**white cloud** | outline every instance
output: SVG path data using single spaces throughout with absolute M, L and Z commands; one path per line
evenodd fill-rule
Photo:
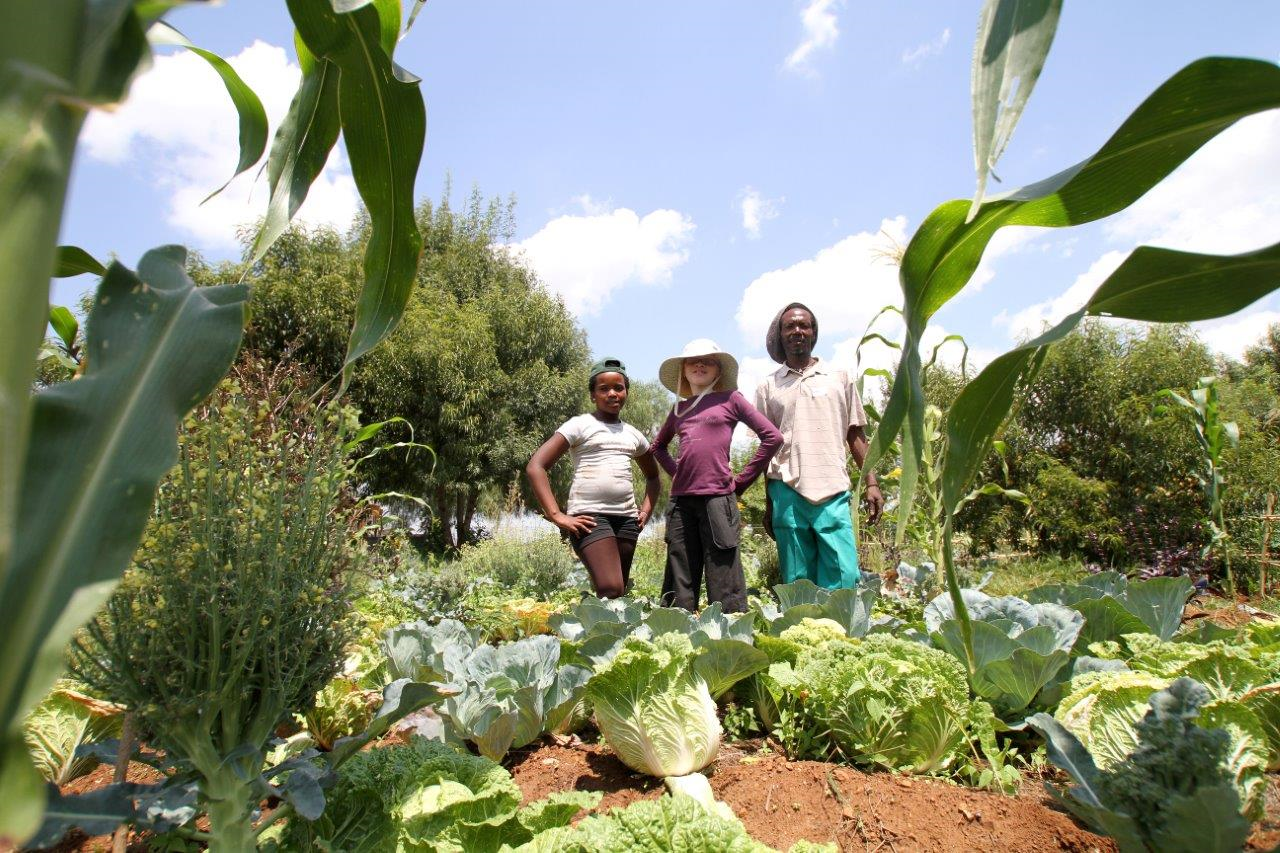
M 1218 136 L 1130 208 L 1107 223 L 1106 234 L 1112 241 L 1129 245 L 1145 243 L 1194 252 L 1233 254 L 1259 248 L 1280 241 L 1280 194 L 1274 190 L 1280 182 L 1280 112 L 1271 111 L 1242 120 Z
M 779 205 L 785 201 L 784 197 L 773 199 L 763 197 L 758 190 L 748 186 L 741 191 L 738 198 L 742 216 L 742 226 L 750 239 L 759 239 L 763 222 L 777 218 L 780 212 Z
M 1242 358 L 1243 353 L 1246 348 L 1255 344 L 1263 337 L 1271 325 L 1280 322 L 1280 311 L 1255 306 L 1255 308 L 1226 318 L 1194 324 L 1194 328 L 1201 339 L 1214 351 L 1238 359 Z
M 1007 226 L 997 230 L 990 240 L 974 273 L 969 282 L 958 296 L 971 295 L 981 291 L 985 285 L 995 277 L 995 264 L 1003 257 L 1021 252 L 1031 248 L 1032 241 L 1047 229 L 1029 226 Z M 1049 249 L 1049 244 L 1041 244 L 1040 249 L 1045 250 Z
M 820 250 L 814 257 L 785 268 L 764 273 L 746 287 L 737 310 L 736 319 L 743 338 L 762 349 L 767 327 L 779 309 L 791 301 L 800 301 L 811 307 L 819 320 L 820 348 L 828 341 L 852 334 L 860 335 L 872 316 L 887 304 L 901 304 L 897 267 L 879 256 L 887 237 L 899 243 L 906 243 L 906 218 L 900 216 L 882 221 L 880 228 L 884 233 L 866 231 L 846 237 L 834 245 Z
M 949 42 L 951 35 L 949 28 L 945 28 L 938 36 L 931 40 L 903 52 L 901 58 L 902 63 L 908 65 L 914 65 L 927 58 L 941 53 Z
M 82 138 L 89 157 L 115 166 L 127 166 L 169 193 L 168 222 L 194 238 L 200 248 L 231 251 L 238 247 L 236 228 L 263 216 L 268 198 L 265 181 L 253 181 L 257 167 L 236 179 L 226 190 L 201 206 L 200 201 L 227 180 L 239 157 L 237 116 L 219 77 L 204 60 L 186 50 L 157 58 L 152 68 L 135 81 L 126 104 L 113 112 L 94 111 L 86 123 Z M 285 114 L 301 74 L 280 47 L 257 40 L 228 61 L 262 100 L 273 132 Z M 339 147 L 314 185 L 298 219 L 344 228 L 351 224 L 360 200 Z
M 839 32 L 837 17 L 834 10 L 840 5 L 841 0 L 809 0 L 801 14 L 804 37 L 800 44 L 789 54 L 784 63 L 784 69 L 804 74 L 813 74 L 811 59 L 816 51 L 832 47 L 838 38 Z
M 562 296 L 567 307 L 579 316 L 595 314 L 608 301 L 613 291 L 629 285 L 662 285 L 670 282 L 673 271 L 686 262 L 695 225 L 691 217 L 676 210 L 659 209 L 642 216 L 627 208 L 605 210 L 595 205 L 587 195 L 578 199 L 588 213 L 584 215 L 565 215 L 554 218 L 528 239 L 512 245 L 512 249 L 524 257 L 548 287 Z
M 1128 255 L 1127 251 L 1110 251 L 1096 260 L 1087 271 L 1078 276 L 1066 291 L 1056 298 L 1032 305 L 1010 316 L 1004 311 L 992 321 L 998 325 L 1007 325 L 1010 338 L 1017 340 L 1037 336 L 1048 326 L 1052 326 L 1083 306 L 1101 283 L 1114 272 Z

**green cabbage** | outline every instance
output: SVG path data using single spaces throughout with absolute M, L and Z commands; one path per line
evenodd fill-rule
M 587 817 L 571 828 L 558 829 L 538 835 L 529 843 L 515 849 L 521 853 L 614 853 L 618 851 L 637 851 L 641 853 L 769 853 L 770 848 L 752 839 L 740 822 L 708 811 L 694 799 L 680 794 L 636 802 L 623 809 L 613 809 L 607 814 Z
M 989 711 L 983 715 L 970 700 L 964 669 L 952 655 L 917 643 L 877 633 L 858 643 L 827 642 L 800 655 L 792 689 L 798 684 L 807 694 L 807 711 L 828 730 L 836 748 L 849 760 L 920 773 L 944 769 L 964 759 L 977 722 L 990 719 Z
M 597 724 L 605 739 L 624 763 L 635 770 L 657 777 L 680 776 L 703 769 L 717 757 L 722 731 L 707 683 L 695 667 L 695 654 L 688 636 L 669 632 L 650 642 L 634 637 L 627 638 L 611 661 L 596 672 L 585 688 L 594 709 Z
M 100 763 L 94 755 L 76 755 L 77 748 L 118 736 L 121 730 L 124 707 L 96 699 L 74 689 L 75 682 L 64 680 L 25 719 L 23 734 L 33 762 L 43 777 L 54 784 L 63 785 L 93 770 Z
M 280 835 L 280 849 L 287 851 L 327 850 L 450 853 L 494 853 L 503 847 L 524 844 L 536 835 L 568 824 L 579 811 L 597 806 L 601 795 L 593 792 L 560 793 L 521 809 L 521 791 L 507 771 L 493 761 L 465 753 L 440 742 L 415 737 L 406 745 L 390 746 L 363 752 L 344 764 L 338 781 L 328 795 L 324 814 L 313 823 L 294 817 Z

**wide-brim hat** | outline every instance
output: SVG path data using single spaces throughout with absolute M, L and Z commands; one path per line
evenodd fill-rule
M 697 339 L 686 344 L 681 354 L 664 360 L 659 370 L 659 381 L 676 395 L 681 396 L 680 383 L 684 360 L 688 358 L 714 356 L 718 358 L 721 367 L 720 374 L 712 391 L 731 391 L 737 389 L 738 363 L 734 357 L 720 348 L 712 339 Z

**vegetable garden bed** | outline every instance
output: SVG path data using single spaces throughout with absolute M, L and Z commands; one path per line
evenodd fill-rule
M 931 779 L 865 772 L 850 767 L 813 761 L 790 761 L 754 740 L 726 746 L 708 773 L 715 796 L 730 805 L 754 838 L 782 851 L 801 839 L 835 841 L 843 851 L 948 851 L 986 849 L 1012 853 L 1028 851 L 1115 851 L 1115 842 L 1085 830 L 1055 806 L 1038 782 L 1027 780 L 1016 797 L 978 791 Z M 658 780 L 629 770 L 603 744 L 580 742 L 562 744 L 544 740 L 529 748 L 513 751 L 506 763 L 527 804 L 558 792 L 574 790 L 602 792 L 603 798 L 593 812 L 600 813 L 663 795 L 664 788 Z M 1280 776 L 1270 776 L 1266 817 L 1255 826 L 1249 850 L 1270 850 L 1280 843 Z M 110 836 L 87 837 L 77 832 L 54 849 L 60 853 L 110 851 Z M 112 770 L 103 766 L 63 788 L 65 794 L 89 792 L 110 783 Z M 154 782 L 158 774 L 144 764 L 130 765 L 130 781 Z M 129 852 L 138 853 L 148 850 L 146 835 L 130 832 Z

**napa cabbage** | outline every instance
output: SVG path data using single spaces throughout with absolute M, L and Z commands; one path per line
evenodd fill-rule
M 698 771 L 711 764 L 718 752 L 722 731 L 708 684 L 695 665 L 698 656 L 687 635 L 667 632 L 650 641 L 634 637 L 626 638 L 612 660 L 599 669 L 586 684 L 586 694 L 593 707 L 598 728 L 621 760 L 632 769 L 657 777 L 680 776 Z

